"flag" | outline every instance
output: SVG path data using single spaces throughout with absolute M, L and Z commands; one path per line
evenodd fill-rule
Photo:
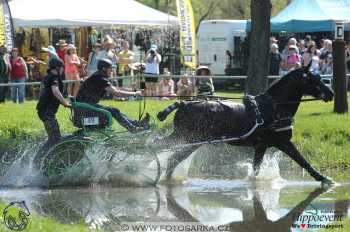
M 14 31 L 13 26 L 12 19 L 9 6 L 7 0 L 0 0 L 0 45 L 5 45 L 6 48 L 10 51 L 14 46 L 14 40 L 13 42 L 14 35 Z
M 192 6 L 190 0 L 176 0 L 177 6 L 178 17 L 180 21 L 180 44 L 182 59 L 185 65 L 195 69 L 197 64 L 196 63 L 196 44 L 195 25 Z

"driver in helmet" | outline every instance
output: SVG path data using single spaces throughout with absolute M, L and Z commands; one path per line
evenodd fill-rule
M 118 89 L 112 85 L 108 78 L 112 73 L 112 62 L 108 59 L 102 59 L 98 61 L 97 67 L 98 71 L 97 71 L 87 78 L 81 86 L 76 98 L 76 101 L 81 102 L 92 104 L 96 107 L 104 109 L 110 112 L 120 125 L 124 127 L 129 131 L 133 133 L 140 131 L 145 130 L 149 128 L 149 123 L 150 117 L 147 112 L 146 116 L 140 121 L 130 119 L 116 108 L 104 106 L 98 104 L 102 97 L 107 93 L 118 96 L 122 95 L 129 96 L 140 96 L 142 95 L 141 91 L 131 92 Z
M 46 131 L 48 135 L 48 141 L 45 145 L 49 147 L 53 145 L 59 141 L 61 137 L 59 126 L 56 116 L 60 103 L 61 104 L 66 107 L 70 107 L 70 103 L 66 101 L 64 97 L 62 96 L 63 88 L 62 78 L 64 73 L 64 65 L 63 61 L 58 58 L 53 58 L 49 61 L 48 66 L 47 74 L 44 78 L 42 82 L 43 87 L 41 91 L 38 103 L 36 108 L 40 119 L 43 123 Z

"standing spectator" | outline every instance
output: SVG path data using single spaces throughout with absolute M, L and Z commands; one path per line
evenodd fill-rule
M 282 67 L 284 71 L 283 75 L 284 75 L 293 70 L 301 66 L 301 57 L 297 52 L 298 49 L 297 48 L 295 45 L 291 45 L 290 44 L 288 52 L 289 51 L 288 55 L 284 58 L 282 63 Z
M 11 70 L 11 65 L 8 52 L 7 53 L 7 48 L 3 45 L 1 46 L 0 47 L 0 84 L 4 84 L 8 83 L 9 77 Z M 7 87 L 0 87 L 0 103 L 4 103 L 5 102 L 6 94 Z
M 276 76 L 280 75 L 279 74 L 281 64 L 282 60 L 282 56 L 279 52 L 278 48 L 279 48 L 277 44 L 276 45 L 275 43 L 271 45 L 270 60 L 270 66 L 269 75 Z
M 350 42 L 347 42 L 346 46 L 345 55 L 347 69 L 347 73 L 349 76 L 350 72 Z M 350 76 L 347 77 L 348 83 L 347 81 L 348 85 L 348 90 L 350 90 Z
M 225 75 L 231 75 L 232 73 L 232 69 L 233 57 L 230 51 L 228 50 L 226 50 L 225 59 L 226 57 L 226 64 L 225 68 L 224 72 L 225 70 Z
M 320 57 L 320 52 L 316 47 L 316 45 L 314 41 L 309 42 L 309 46 L 304 54 L 303 59 L 303 66 L 307 66 L 310 62 L 312 62 L 311 66 L 311 70 L 315 71 L 313 72 L 318 72 L 320 69 L 320 62 L 319 55 Z
M 145 69 L 145 74 L 155 75 L 159 75 L 159 65 L 161 61 L 161 55 L 157 53 L 157 47 L 154 45 L 152 45 L 150 50 L 147 53 L 145 59 L 146 66 Z M 146 96 L 153 96 L 157 93 L 156 84 L 158 80 L 158 77 L 147 77 L 146 75 L 145 79 L 146 89 Z
M 60 59 L 58 56 L 58 55 L 54 47 L 50 45 L 51 46 L 46 47 L 48 48 L 44 47 L 41 49 L 46 52 L 47 52 L 48 58 L 47 64 L 48 63 L 49 63 L 51 59 L 55 59 L 59 58 Z
M 285 59 L 289 54 L 289 47 L 291 46 L 295 46 L 296 50 L 296 53 L 299 54 L 299 49 L 297 47 L 297 41 L 296 39 L 292 37 L 292 39 L 291 37 L 288 41 L 288 44 L 287 44 L 282 52 L 283 59 Z
M 350 73 L 350 42 L 347 42 L 346 49 L 346 55 L 345 53 L 346 61 L 347 69 L 347 73 Z
M 197 95 L 204 96 L 209 95 L 213 95 L 214 93 L 214 87 L 213 82 L 211 77 L 211 73 L 210 69 L 206 66 L 200 66 L 197 68 L 196 75 L 199 76 L 206 76 L 204 77 L 200 77 L 196 79 L 196 82 L 195 87 Z
M 273 44 L 277 44 L 278 42 L 278 40 L 273 36 L 271 37 L 270 38 L 270 46 Z
M 60 39 L 58 43 L 55 45 L 58 46 L 56 50 L 56 52 L 59 58 L 63 61 L 65 61 L 65 56 L 67 51 L 67 47 L 68 45 L 65 40 L 61 39 Z
M 12 87 L 11 96 L 13 102 L 16 103 L 23 103 L 25 98 L 25 87 L 24 83 L 28 77 L 28 71 L 27 66 L 24 60 L 21 56 L 18 55 L 18 48 L 13 48 L 11 54 L 11 60 L 10 58 L 11 64 L 11 83 L 19 83 L 22 85 L 17 85 Z
M 93 45 L 93 50 L 89 55 L 87 67 L 88 72 L 88 76 L 90 76 L 97 71 L 97 65 L 98 61 L 100 58 L 100 56 L 101 44 L 97 43 Z
M 115 51 L 116 46 L 117 46 L 113 39 L 109 36 L 106 36 L 105 40 L 104 38 L 103 48 L 101 51 L 100 55 L 101 59 L 109 59 L 112 63 L 112 77 L 115 77 L 117 73 L 116 70 L 117 70 L 117 66 L 118 58 Z M 121 87 L 120 85 L 119 87 Z
M 324 58 L 322 62 L 321 71 L 322 74 L 325 75 L 332 75 L 333 73 L 333 59 L 332 54 L 328 54 L 327 57 Z
M 192 82 L 188 79 L 188 75 L 186 73 L 177 83 L 177 96 L 192 96 L 193 86 L 192 87 Z
M 65 57 L 65 76 L 66 80 L 75 81 L 74 83 L 69 83 L 68 86 L 68 93 L 69 97 L 76 97 L 80 87 L 80 81 L 79 70 L 80 64 L 81 66 L 80 60 L 76 53 L 76 47 L 72 44 L 70 44 L 67 49 L 67 53 Z
M 332 54 L 332 41 L 327 39 L 324 42 L 324 44 L 323 48 L 319 51 L 321 52 L 320 57 L 321 60 L 323 61 L 327 58 L 329 54 Z
M 312 41 L 312 39 L 311 35 L 306 35 L 304 41 L 305 39 L 305 46 L 307 49 Z
M 122 45 L 123 49 L 118 54 L 118 68 L 119 76 L 126 76 L 124 75 L 128 73 L 128 70 L 130 70 L 130 66 L 133 62 L 134 58 L 134 54 L 133 52 L 129 50 L 129 42 L 127 41 L 123 41 Z M 123 79 L 119 80 L 122 82 L 124 81 L 124 83 L 119 86 L 123 86 L 127 88 L 130 87 L 131 80 L 123 78 Z
M 174 81 L 171 79 L 170 72 L 166 72 L 165 74 L 164 72 L 165 77 L 164 79 L 160 81 L 159 86 L 159 95 L 161 96 L 161 100 L 168 100 L 172 98 L 176 97 L 175 91 Z
M 305 40 L 301 39 L 300 41 L 299 39 L 298 47 L 299 53 L 301 56 L 302 58 L 303 56 L 303 55 L 306 50 L 305 44 Z

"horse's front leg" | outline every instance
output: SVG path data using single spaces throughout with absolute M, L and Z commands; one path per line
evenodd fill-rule
M 261 164 L 263 160 L 265 152 L 267 148 L 266 145 L 260 144 L 255 147 L 255 152 L 253 162 L 254 175 L 257 176 L 258 176 L 260 169 Z
M 323 185 L 331 185 L 335 183 L 329 178 L 319 173 L 316 169 L 312 167 L 300 153 L 292 142 L 288 140 L 284 140 L 286 141 L 281 141 L 277 144 L 277 148 L 281 150 L 281 151 L 285 153 L 296 162 L 303 168 L 308 171 L 311 176 L 317 181 L 321 181 Z
M 172 156 L 168 158 L 167 164 L 166 175 L 166 180 L 170 180 L 173 173 L 175 169 L 181 162 L 189 157 L 198 147 L 199 146 L 192 146 L 190 147 L 184 148 L 176 151 Z

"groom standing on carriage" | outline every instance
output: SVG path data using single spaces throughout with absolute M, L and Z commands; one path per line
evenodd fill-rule
M 88 78 L 84 82 L 81 86 L 76 98 L 76 101 L 90 104 L 95 107 L 109 111 L 112 115 L 119 123 L 122 126 L 126 128 L 129 132 L 135 133 L 139 131 L 146 130 L 149 128 L 149 123 L 150 117 L 148 113 L 146 115 L 143 119 L 139 121 L 130 119 L 116 108 L 104 106 L 98 104 L 102 97 L 107 93 L 118 96 L 120 95 L 133 96 L 142 96 L 141 91 L 132 92 L 118 89 L 112 85 L 108 79 L 112 72 L 112 62 L 107 59 L 100 59 L 97 65 L 98 71 L 94 73 Z

